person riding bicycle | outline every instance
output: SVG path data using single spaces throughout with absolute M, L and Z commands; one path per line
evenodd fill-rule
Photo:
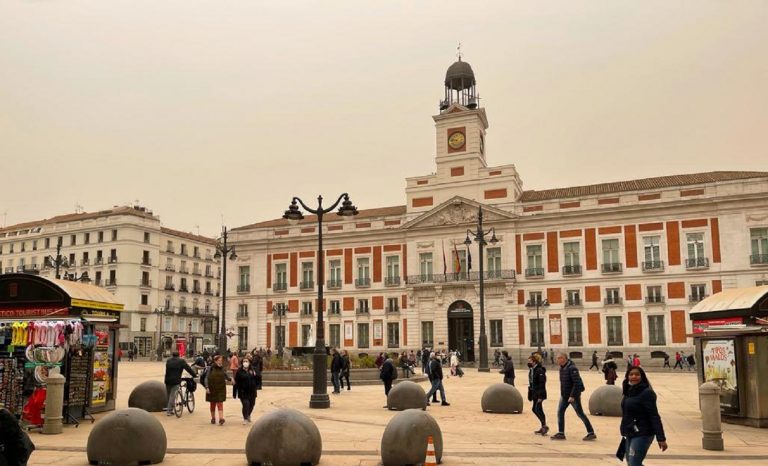
M 196 377 L 196 373 L 185 360 L 179 357 L 180 353 L 177 351 L 172 351 L 172 357 L 167 360 L 165 376 L 164 380 L 168 397 L 166 414 L 171 417 L 174 413 L 174 402 L 181 383 L 182 373 L 183 371 L 187 371 L 192 377 Z

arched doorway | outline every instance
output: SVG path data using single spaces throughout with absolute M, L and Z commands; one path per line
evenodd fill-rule
M 472 362 L 475 360 L 474 349 L 473 308 L 465 301 L 460 300 L 452 303 L 449 307 L 447 312 L 448 324 L 448 345 L 450 350 L 458 349 L 462 355 L 463 361 Z

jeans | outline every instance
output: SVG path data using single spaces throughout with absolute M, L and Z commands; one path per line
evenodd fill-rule
M 558 433 L 565 433 L 565 412 L 568 406 L 572 405 L 576 414 L 583 422 L 588 433 L 594 433 L 594 430 L 589 420 L 583 410 L 581 403 L 580 396 L 576 396 L 573 402 L 569 404 L 567 398 L 561 398 L 560 401 L 557 414 L 558 420 Z
M 629 466 L 641 466 L 650 446 L 653 442 L 655 436 L 640 436 L 638 437 L 633 437 L 625 439 L 627 443 L 626 450 L 626 459 Z
M 388 395 L 392 387 L 392 380 L 384 380 L 383 383 L 384 383 L 385 395 Z
M 546 419 L 545 414 L 543 408 L 543 400 L 533 400 L 532 407 L 533 412 L 539 420 L 543 428 L 546 424 Z
M 442 383 L 442 379 L 434 379 L 431 381 L 432 385 L 426 396 L 428 402 L 433 395 L 439 390 L 442 402 L 446 402 L 446 397 L 444 388 Z
M 345 380 L 346 382 L 347 390 L 351 390 L 351 386 L 349 378 L 349 372 L 345 372 L 341 374 L 340 379 L 340 388 L 343 389 L 345 385 Z
M 176 395 L 180 387 L 180 384 L 170 385 L 166 384 L 166 389 L 168 396 L 167 409 L 167 413 L 170 415 L 174 410 L 175 401 Z
M 332 381 L 334 389 L 335 394 L 340 392 L 340 373 L 338 372 L 332 372 Z
M 242 415 L 244 420 L 250 420 L 251 415 L 255 407 L 256 398 L 255 394 L 250 396 L 240 396 L 240 400 L 242 405 Z

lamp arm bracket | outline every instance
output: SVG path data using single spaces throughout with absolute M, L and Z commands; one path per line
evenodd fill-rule
M 333 205 L 328 208 L 323 210 L 323 213 L 328 213 L 334 210 L 344 198 L 348 198 L 348 193 L 342 193 L 338 198 L 333 204 Z
M 318 214 L 318 210 L 308 207 L 301 198 L 297 197 L 293 197 L 292 201 L 298 202 L 304 209 L 310 213 L 317 215 Z

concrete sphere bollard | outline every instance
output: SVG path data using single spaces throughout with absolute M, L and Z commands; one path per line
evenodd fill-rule
M 135 387 L 130 394 L 128 402 L 129 407 L 142 409 L 151 412 L 161 412 L 167 405 L 168 397 L 165 384 L 159 381 L 151 380 L 142 383 Z
M 589 412 L 593 415 L 620 417 L 622 416 L 621 402 L 623 396 L 621 387 L 616 385 L 602 385 L 591 394 L 589 401 Z
M 432 436 L 434 445 L 436 461 L 440 464 L 443 451 L 443 444 L 441 430 L 436 420 L 426 412 L 418 409 L 408 409 L 395 415 L 389 422 L 382 436 L 381 447 L 382 466 L 396 466 L 421 464 L 425 462 L 428 436 Z
M 87 456 L 89 464 L 94 465 L 102 464 L 121 465 L 154 464 L 162 462 L 166 453 L 167 445 L 167 439 L 166 434 L 160 421 L 146 411 L 136 408 L 128 408 L 122 410 L 114 411 L 98 421 L 90 432 L 87 443 Z
M 423 388 L 419 384 L 409 381 L 403 381 L 393 387 L 387 397 L 387 403 L 388 409 L 393 410 L 402 411 L 408 409 L 426 409 L 426 393 Z
M 247 437 L 245 446 L 247 463 L 251 465 L 292 466 L 309 464 L 315 465 L 320 462 L 322 450 L 322 441 L 320 433 L 314 422 L 304 414 L 294 409 L 282 408 L 262 416 L 252 427 Z
M 524 404 L 522 396 L 518 390 L 513 386 L 505 383 L 498 383 L 488 387 L 483 393 L 481 401 L 482 411 L 486 412 L 508 414 L 513 414 L 522 413 Z

